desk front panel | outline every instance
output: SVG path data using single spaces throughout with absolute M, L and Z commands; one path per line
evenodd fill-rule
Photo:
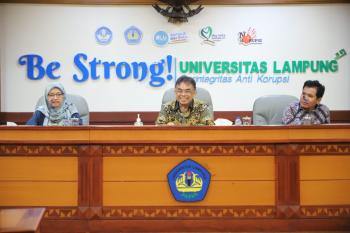
M 229 231 L 233 229 L 241 231 L 261 230 L 274 231 L 288 231 L 321 229 L 338 230 L 350 230 L 350 181 L 350 125 L 334 126 L 326 126 L 284 127 L 280 126 L 252 127 L 111 127 L 107 126 L 69 127 L 0 127 L 0 208 L 24 206 L 42 206 L 47 207 L 44 218 L 42 232 L 89 232 L 154 231 L 154 225 L 160 231 L 204 231 L 208 229 L 219 231 Z M 204 200 L 196 203 L 186 203 L 176 202 L 171 194 L 167 180 L 167 173 L 182 161 L 189 158 L 201 164 L 211 173 L 212 177 L 208 192 Z
M 319 156 L 315 155 L 305 156 L 300 156 L 300 195 L 301 199 L 300 201 L 301 205 L 350 205 L 350 156 L 330 154 L 330 155 Z
M 0 206 L 77 206 L 78 188 L 78 172 L 77 157 L 61 157 L 63 158 L 45 156 L 39 157 L 17 156 L 8 156 L 4 157 L 0 157 Z
M 196 156 L 189 157 L 177 156 L 152 156 L 142 157 L 138 156 L 132 157 L 104 157 L 103 164 L 104 177 L 103 184 L 103 205 L 108 206 L 162 206 L 166 205 L 173 206 L 184 206 L 189 204 L 176 202 L 171 193 L 167 181 L 167 175 L 171 169 L 184 160 L 189 158 L 197 162 L 206 168 L 211 174 L 211 181 L 208 192 L 205 199 L 200 202 L 190 204 L 194 206 L 241 205 L 274 205 L 275 201 L 275 191 L 274 156 L 217 156 L 214 154 L 211 156 L 204 157 Z

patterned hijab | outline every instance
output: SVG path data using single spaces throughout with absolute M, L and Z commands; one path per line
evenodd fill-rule
M 64 88 L 62 84 L 58 83 L 51 83 L 46 87 L 44 95 L 45 99 L 45 105 L 43 105 L 39 106 L 36 110 L 41 112 L 45 115 L 45 119 L 44 120 L 43 125 L 64 125 L 64 120 L 70 119 L 73 113 L 78 113 L 77 109 L 74 104 L 71 103 L 67 101 L 66 97 L 66 93 Z M 59 89 L 62 92 L 63 96 L 63 101 L 60 107 L 55 108 L 52 106 L 48 100 L 48 95 L 50 91 L 55 88 Z

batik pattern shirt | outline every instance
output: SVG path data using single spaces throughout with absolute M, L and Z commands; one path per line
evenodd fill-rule
M 316 105 L 316 106 L 313 110 L 309 110 L 309 111 L 303 109 L 300 105 L 299 101 L 295 101 L 290 104 L 284 111 L 282 121 L 284 125 L 299 125 L 303 124 L 306 117 L 311 118 L 311 124 L 325 124 L 330 123 L 330 112 L 327 106 L 320 104 Z
M 162 109 L 155 123 L 158 125 L 168 124 L 166 123 L 172 122 L 176 125 L 185 125 L 189 126 L 200 125 L 214 125 L 214 121 L 210 114 L 208 105 L 196 99 L 194 99 L 190 105 L 187 112 L 180 112 L 180 106 L 178 101 L 172 101 L 166 104 Z

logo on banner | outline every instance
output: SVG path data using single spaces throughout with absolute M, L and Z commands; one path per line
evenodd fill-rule
M 187 159 L 179 164 L 171 170 L 168 174 L 168 182 L 172 193 L 174 197 L 177 201 L 186 202 L 194 202 L 203 200 L 207 192 L 210 183 L 211 175 L 206 169 L 196 162 L 190 159 Z
M 208 26 L 201 29 L 199 34 L 202 39 L 204 39 L 203 43 L 211 45 L 215 45 L 215 43 L 224 40 L 226 37 L 226 35 L 222 33 L 218 34 L 214 34 L 211 26 Z
M 338 60 L 348 54 L 346 53 L 345 49 L 342 49 L 338 51 L 335 55 L 336 55 L 334 59 L 334 60 Z
M 238 38 L 239 44 L 241 44 L 246 46 L 252 44 L 262 44 L 262 39 L 260 39 L 256 38 L 256 30 L 253 28 L 249 28 L 247 32 L 246 31 L 240 32 L 238 34 Z
M 173 32 L 171 33 L 170 34 L 170 39 L 169 43 L 173 44 L 178 43 L 183 43 L 187 42 L 188 38 L 188 36 L 186 32 Z
M 153 39 L 154 39 L 154 43 L 158 46 L 163 46 L 167 45 L 169 41 L 169 38 L 168 34 L 164 31 L 159 31 L 155 33 Z
M 96 40 L 99 44 L 106 45 L 110 43 L 112 39 L 112 31 L 108 28 L 104 26 L 102 26 L 96 30 L 95 35 Z
M 134 26 L 131 26 L 125 30 L 124 35 L 126 42 L 131 45 L 135 45 L 140 43 L 143 35 L 141 30 Z

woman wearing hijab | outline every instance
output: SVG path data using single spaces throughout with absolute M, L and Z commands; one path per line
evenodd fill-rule
M 44 97 L 45 97 L 45 105 L 38 106 L 30 120 L 27 121 L 26 125 L 68 125 L 69 120 L 73 118 L 79 118 L 79 124 L 81 124 L 80 116 L 76 107 L 73 103 L 68 102 L 66 98 L 66 93 L 64 88 L 62 84 L 58 83 L 50 83 L 46 88 Z

